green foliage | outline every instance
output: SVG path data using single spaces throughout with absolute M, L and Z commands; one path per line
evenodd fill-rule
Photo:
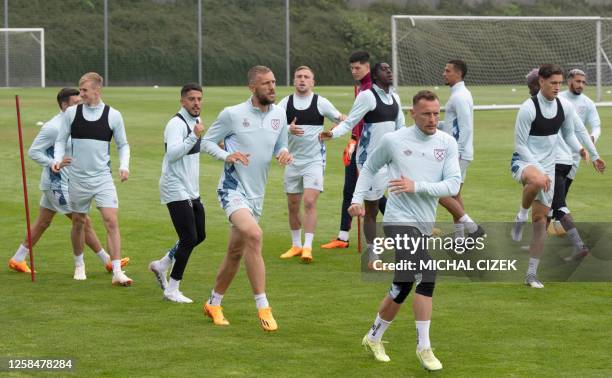
M 390 59 L 390 18 L 391 14 L 502 15 L 599 15 L 604 16 L 612 14 L 610 5 L 593 5 L 584 0 L 545 0 L 523 4 L 486 1 L 475 7 L 468 7 L 460 1 L 442 0 L 437 7 L 415 4 L 400 6 L 391 2 L 381 2 L 366 8 L 351 9 L 344 0 L 291 1 L 291 68 L 307 63 L 316 71 L 318 84 L 351 84 L 351 78 L 346 69 L 348 54 L 357 49 L 369 50 L 375 59 L 386 60 Z M 177 85 L 198 79 L 196 0 L 109 0 L 109 82 L 113 85 Z M 203 76 L 206 85 L 243 85 L 246 70 L 254 64 L 267 64 L 276 72 L 278 82 L 284 85 L 285 69 L 285 0 L 229 0 L 225 1 L 203 0 Z M 46 71 L 48 85 L 73 84 L 84 71 L 103 71 L 103 0 L 36 0 L 22 1 L 10 0 L 9 5 L 9 27 L 43 27 L 46 31 Z

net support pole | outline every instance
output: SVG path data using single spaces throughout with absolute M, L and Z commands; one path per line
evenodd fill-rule
M 105 86 L 108 86 L 110 81 L 109 82 L 108 61 L 108 0 L 104 0 L 104 82 Z
M 7 30 L 5 33 L 5 73 L 6 87 L 10 87 L 10 81 L 9 79 L 10 75 L 9 68 L 9 33 Z M 4 0 L 4 28 L 9 29 L 8 22 L 8 0 Z
M 602 90 L 601 53 L 601 45 L 602 41 L 601 34 L 601 19 L 596 22 L 596 41 L 595 45 L 596 49 L 596 101 L 601 102 Z
M 32 244 L 30 222 L 29 209 L 29 205 L 27 189 L 27 183 L 25 171 L 25 163 L 23 143 L 22 130 L 21 120 L 20 115 L 20 106 L 19 97 L 17 94 L 15 97 L 19 142 L 20 156 L 21 160 L 22 180 L 24 197 L 24 201 L 26 217 L 27 236 L 29 253 L 31 274 L 31 279 L 33 283 L 35 280 L 35 270 Z
M 41 67 L 41 87 L 44 88 L 46 87 L 46 82 L 45 75 L 46 77 L 45 58 L 45 39 L 44 28 L 41 32 L 40 46 L 41 50 L 41 63 L 40 61 Z
M 286 64 L 286 86 L 289 87 L 291 83 L 290 74 L 290 14 L 289 10 L 290 4 L 290 0 L 285 0 L 285 30 L 286 44 L 285 48 L 286 48 L 285 54 Z
M 197 26 L 198 30 L 198 82 L 201 86 L 203 81 L 202 72 L 202 0 L 198 0 L 198 22 Z
M 391 27 L 392 49 L 392 62 L 393 84 L 393 88 L 398 88 L 398 72 L 399 70 L 397 58 L 397 49 L 396 45 L 397 39 L 396 20 L 394 16 L 391 16 Z

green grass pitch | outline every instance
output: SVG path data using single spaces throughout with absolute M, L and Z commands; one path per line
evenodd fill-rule
M 130 180 L 118 184 L 123 254 L 132 258 L 126 272 L 136 281 L 131 288 L 112 288 L 109 276 L 91 251 L 85 251 L 88 280 L 74 282 L 68 220 L 59 216 L 34 249 L 38 282 L 4 268 L 0 270 L 0 357 L 75 357 L 75 374 L 115 376 L 419 376 L 424 374 L 414 355 L 415 332 L 410 300 L 385 335 L 390 364 L 377 363 L 361 349 L 360 341 L 374 319 L 379 303 L 388 289 L 388 283 L 362 281 L 354 231 L 350 250 L 324 251 L 317 247 L 337 234 L 343 178 L 341 155 L 346 139 L 329 142 L 325 189 L 319 201 L 313 265 L 306 265 L 277 258 L 291 245 L 281 169 L 274 161 L 271 167 L 262 222 L 267 278 L 267 293 L 279 324 L 279 332 L 267 335 L 259 328 L 254 300 L 243 268 L 222 302 L 231 326 L 217 328 L 202 314 L 201 305 L 208 296 L 227 244 L 228 224 L 214 196 L 222 164 L 205 155 L 201 159 L 201 192 L 206 210 L 207 240 L 194 250 L 181 287 L 184 293 L 196 301 L 193 305 L 178 305 L 163 301 L 161 292 L 147 266 L 177 240 L 166 209 L 160 204 L 158 185 L 163 153 L 163 127 L 179 106 L 179 88 L 107 88 L 103 94 L 104 101 L 122 111 L 132 152 Z M 431 339 L 447 376 L 611 376 L 610 306 L 611 283 L 547 283 L 545 290 L 526 289 L 521 282 L 471 283 L 442 278 L 435 291 Z M 463 194 L 467 210 L 476 221 L 511 221 L 519 205 L 520 187 L 511 178 L 508 167 L 513 145 L 515 110 L 477 112 L 475 116 L 475 156 Z M 20 94 L 26 149 L 38 131 L 36 122 L 50 119 L 58 110 L 54 99 L 58 89 L 0 89 L 0 232 L 2 265 L 12 256 L 25 231 L 14 94 Z M 568 199 L 577 219 L 584 221 L 612 222 L 610 199 L 612 180 L 609 172 L 602 176 L 583 165 Z M 250 92 L 245 88 L 205 88 L 203 118 L 209 126 L 222 108 L 246 100 Z M 600 109 L 603 131 L 597 149 L 612 164 L 612 108 Z M 317 91 L 328 98 L 343 112 L 348 112 L 353 100 L 352 87 L 321 87 Z M 527 97 L 524 86 L 511 93 L 509 86 L 501 95 L 482 88 L 473 88 L 476 103 L 494 103 L 507 94 L 516 104 Z M 40 168 L 30 160 L 26 163 L 32 220 L 38 213 Z M 91 212 L 99 237 L 106 236 L 97 211 Z M 402 87 L 404 105 L 409 104 L 413 90 Z M 449 215 L 441 208 L 438 220 L 450 221 Z M 290 92 L 290 88 L 278 88 L 278 99 Z M 112 145 L 113 165 L 117 170 L 116 148 Z M 445 102 L 449 88 L 438 89 Z

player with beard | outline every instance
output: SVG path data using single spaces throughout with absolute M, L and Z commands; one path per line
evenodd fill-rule
M 281 165 L 291 164 L 292 157 L 287 148 L 288 128 L 284 109 L 274 104 L 276 97 L 275 89 L 276 83 L 273 72 L 266 66 L 253 66 L 248 73 L 248 84 L 252 95 L 246 102 L 226 108 L 221 112 L 204 137 L 202 143 L 204 150 L 216 158 L 225 162 L 217 192 L 218 199 L 231 224 L 227 253 L 218 271 L 215 284 L 210 297 L 204 305 L 204 313 L 210 317 L 215 325 L 229 325 L 223 314 L 221 301 L 239 268 L 241 260 L 244 256 L 247 274 L 253 291 L 261 327 L 266 331 L 276 331 L 278 326 L 272 314 L 265 291 L 265 268 L 262 252 L 262 231 L 258 223 L 263 211 L 263 203 L 270 162 L 273 154 Z M 223 142 L 224 148 L 219 147 L 218 142 Z

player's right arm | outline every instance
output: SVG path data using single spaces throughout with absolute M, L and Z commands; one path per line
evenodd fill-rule
M 50 167 L 54 164 L 54 159 L 46 154 L 46 150 L 50 147 L 54 146 L 57 134 L 53 129 L 53 125 L 46 123 L 42 127 L 40 131 L 35 138 L 28 152 L 29 157 L 41 166 L 44 167 Z
M 578 140 L 582 145 L 589 153 L 594 161 L 600 157 L 585 126 L 576 112 L 572 111 L 573 122 L 575 134 Z
M 193 147 L 196 143 L 198 139 L 195 133 L 191 132 L 186 136 L 184 135 L 186 130 L 185 123 L 181 121 L 178 117 L 173 117 L 166 125 L 164 133 L 164 138 L 166 145 L 166 155 L 169 162 L 174 162 L 183 158 Z
M 536 167 L 543 172 L 544 170 L 540 163 L 535 158 L 531 152 L 528 145 L 528 139 L 531 127 L 531 124 L 535 118 L 535 107 L 532 102 L 532 100 L 528 100 L 520 107 L 515 124 L 515 150 L 520 156 L 521 160 Z
M 61 163 L 63 160 L 65 152 L 65 148 L 67 141 L 71 134 L 71 125 L 75 117 L 76 111 L 77 106 L 72 106 L 67 109 L 61 116 L 59 120 L 60 125 L 57 137 L 55 141 L 54 148 L 54 162 L 52 168 L 53 171 L 57 173 L 61 167 Z
M 379 146 L 369 155 L 362 169 L 359 173 L 359 175 L 353 195 L 351 203 L 360 205 L 363 203 L 364 197 L 371 187 L 372 187 L 376 173 L 385 165 L 391 161 L 392 147 L 389 139 L 386 135 L 381 141 Z
M 376 108 L 376 99 L 370 90 L 359 93 L 346 119 L 338 124 L 331 132 L 331 138 L 337 138 L 351 131 L 356 126 L 366 113 Z
M 601 121 L 598 112 L 594 103 L 590 101 L 588 109 L 587 108 L 588 114 L 587 122 L 591 129 L 591 135 L 593 143 L 596 143 L 601 133 Z
M 248 159 L 249 155 L 238 152 L 231 153 L 219 147 L 218 143 L 224 141 L 225 138 L 233 133 L 232 117 L 229 109 L 225 108 L 219 115 L 208 130 L 202 139 L 201 144 L 201 149 L 215 158 L 229 163 L 233 163 L 239 161 L 248 166 Z

